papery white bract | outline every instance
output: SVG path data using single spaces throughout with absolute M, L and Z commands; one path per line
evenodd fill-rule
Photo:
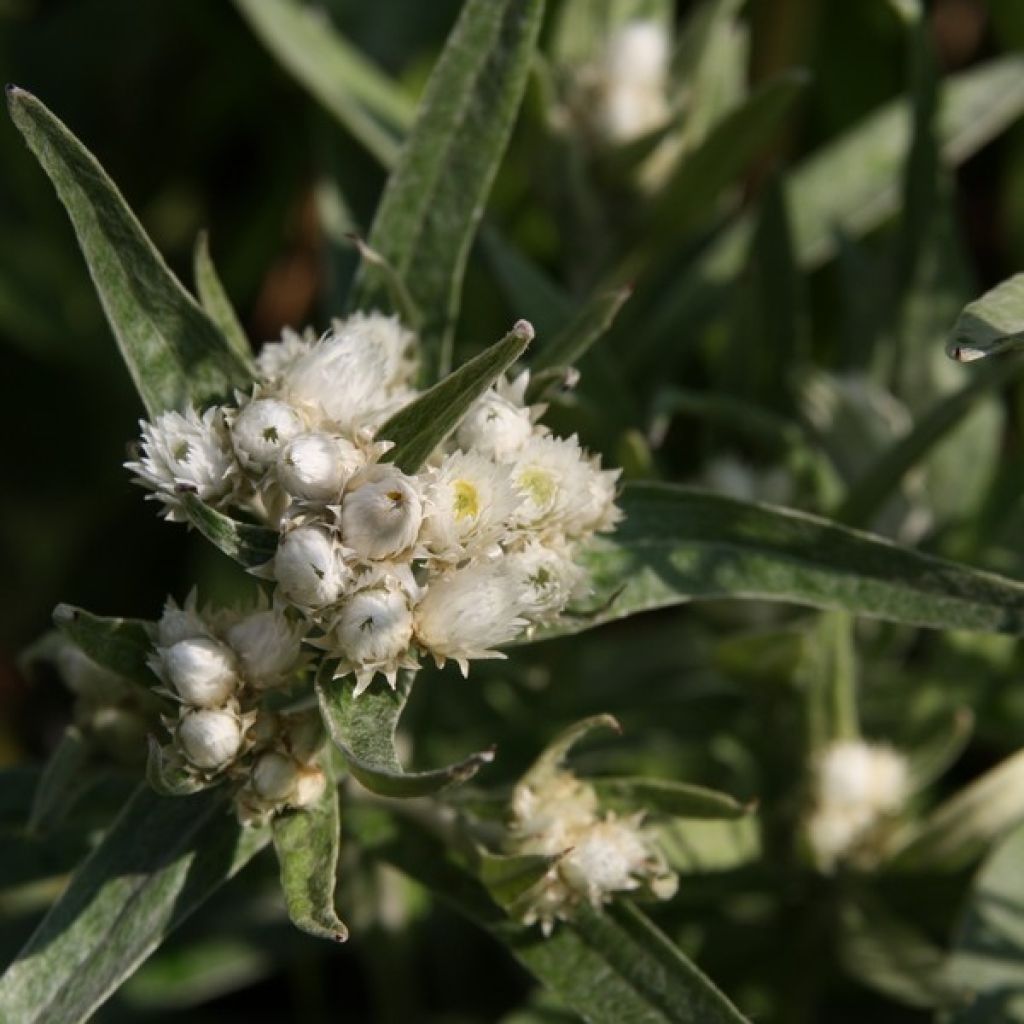
M 202 771 L 214 771 L 224 768 L 240 753 L 244 740 L 246 724 L 235 705 L 216 709 L 184 708 L 175 731 L 175 739 L 181 751 L 191 764 Z
M 284 597 L 301 609 L 310 610 L 322 608 L 335 602 L 341 594 L 348 574 L 339 543 L 330 531 L 318 526 L 302 526 L 286 533 L 280 540 L 273 562 L 273 574 Z
M 165 504 L 164 515 L 170 520 L 185 521 L 178 492 L 183 489 L 195 494 L 205 502 L 215 505 L 230 494 L 236 469 L 236 463 L 222 426 L 218 408 L 209 408 L 201 416 L 191 408 L 183 414 L 173 411 L 162 412 L 152 423 L 141 421 L 142 438 L 138 458 L 124 464 L 137 477 L 137 482 L 153 491 L 153 497 Z
M 410 552 L 419 534 L 423 518 L 423 505 L 418 481 L 392 466 L 377 464 L 358 474 L 350 483 L 341 506 L 341 528 L 344 545 L 365 560 L 388 559 Z
M 245 680 L 258 689 L 265 689 L 286 683 L 294 674 L 301 661 L 301 643 L 306 631 L 301 624 L 290 621 L 281 608 L 269 608 L 245 614 L 225 629 L 224 635 L 227 642 L 238 656 Z
M 182 701 L 197 707 L 210 708 L 223 706 L 234 693 L 239 683 L 234 654 L 227 646 L 210 637 L 195 637 L 180 640 L 168 647 L 159 649 L 158 655 L 151 660 L 151 666 L 173 689 Z
M 414 610 L 416 640 L 441 664 L 449 658 L 456 662 L 464 675 L 468 674 L 469 659 L 505 657 L 495 648 L 513 639 L 528 622 L 522 615 L 522 598 L 515 581 L 500 562 L 472 565 L 430 583 L 425 595 Z
M 257 398 L 245 404 L 231 422 L 230 430 L 233 447 L 243 467 L 259 470 L 268 468 L 276 462 L 287 443 L 303 431 L 306 425 L 299 413 L 287 403 L 272 398 Z

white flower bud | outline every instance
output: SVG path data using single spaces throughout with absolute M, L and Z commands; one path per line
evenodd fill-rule
M 283 595 L 293 604 L 306 609 L 317 609 L 333 603 L 341 593 L 347 574 L 337 543 L 327 530 L 314 526 L 304 526 L 286 533 L 280 541 L 274 560 L 274 576 Z
M 314 766 L 300 771 L 290 802 L 296 808 L 306 807 L 317 802 L 323 795 L 327 787 L 327 777 L 322 770 Z
M 365 457 L 358 447 L 347 440 L 319 433 L 304 433 L 293 438 L 283 449 L 277 464 L 278 479 L 285 490 L 295 498 L 318 503 L 330 503 L 339 501 L 344 487 L 349 478 L 365 464 Z
M 231 710 L 213 710 L 201 709 L 186 712 L 178 724 L 175 735 L 183 754 L 196 767 L 205 771 L 212 771 L 227 766 L 238 754 L 243 744 L 243 727 L 238 715 Z
M 231 426 L 231 437 L 236 452 L 243 465 L 262 469 L 274 464 L 286 444 L 304 429 L 304 424 L 299 414 L 287 403 L 274 399 L 256 399 L 244 406 Z
M 509 461 L 525 446 L 533 434 L 533 426 L 529 409 L 514 404 L 491 389 L 475 402 L 461 422 L 456 432 L 456 440 L 460 448 L 467 452 L 475 452 L 500 461 Z
M 198 637 L 179 641 L 170 647 L 160 651 L 160 658 L 164 674 L 179 696 L 185 703 L 204 708 L 220 707 L 233 695 L 238 683 L 235 661 L 231 651 L 221 643 L 208 637 Z
M 650 854 L 636 829 L 616 820 L 604 820 L 596 823 L 581 833 L 571 850 L 558 866 L 568 884 L 592 898 L 596 894 L 599 902 L 603 894 L 615 891 L 627 891 L 638 887 L 637 877 L 643 874 Z
M 286 681 L 298 665 L 304 631 L 302 627 L 291 623 L 281 609 L 275 608 L 248 614 L 226 629 L 225 638 L 240 659 L 246 680 L 259 688 L 275 686 Z
M 521 616 L 521 596 L 514 580 L 499 563 L 472 565 L 429 584 L 426 594 L 414 610 L 415 633 L 418 640 L 440 664 L 449 657 L 458 663 L 464 675 L 468 673 L 468 660 L 476 658 L 499 658 L 504 656 L 491 648 L 513 639 L 527 623 Z
M 292 759 L 278 752 L 269 752 L 259 757 L 252 770 L 252 786 L 257 796 L 264 800 L 274 802 L 284 802 L 292 793 L 298 778 L 298 767 Z
M 357 593 L 345 602 L 333 633 L 349 659 L 354 662 L 366 663 L 388 660 L 407 648 L 412 636 L 412 614 L 405 594 L 398 589 L 371 588 Z
M 179 608 L 169 597 L 159 621 L 157 629 L 158 643 L 160 647 L 169 647 L 182 640 L 210 635 L 207 626 L 195 609 L 194 593 L 186 603 L 185 608 Z
M 401 554 L 412 547 L 418 535 L 423 517 L 422 502 L 414 480 L 395 468 L 387 465 L 373 465 L 351 481 L 343 501 L 341 515 L 342 534 L 345 545 L 365 559 L 383 559 Z
M 531 541 L 521 550 L 507 556 L 504 564 L 520 587 L 524 614 L 533 621 L 540 622 L 550 621 L 562 611 L 585 578 L 585 571 L 562 552 L 546 546 L 537 541 Z

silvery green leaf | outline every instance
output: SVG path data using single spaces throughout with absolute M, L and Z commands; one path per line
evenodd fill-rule
M 626 517 L 613 533 L 595 542 L 579 559 L 589 572 L 592 589 L 589 608 L 579 609 L 534 638 L 571 634 L 645 610 L 713 598 L 778 601 L 851 613 L 920 627 L 1020 634 L 1024 631 L 1024 584 L 900 546 L 873 535 L 849 529 L 828 520 L 789 509 L 735 500 L 695 489 L 663 484 L 626 484 L 620 502 Z
M 275 817 L 272 826 L 274 846 L 280 867 L 281 882 L 290 919 L 296 926 L 314 936 L 342 943 L 348 936 L 348 930 L 336 914 L 334 896 L 340 840 L 340 818 L 337 786 L 330 782 L 323 797 L 311 806 L 284 812 Z
M 704 874 L 729 871 L 760 861 L 764 855 L 759 822 L 755 816 L 748 815 L 741 818 L 712 820 L 678 819 L 657 825 L 655 831 L 659 849 L 663 852 L 670 867 L 681 874 Z
M 358 697 L 354 696 L 354 681 L 350 678 L 331 679 L 331 666 L 325 666 L 318 675 L 316 687 L 321 712 L 328 734 L 341 752 L 353 776 L 369 790 L 382 796 L 403 798 L 429 795 L 466 781 L 475 775 L 480 768 L 493 760 L 493 750 L 476 753 L 462 761 L 447 767 L 430 771 L 408 772 L 402 767 L 395 749 L 395 733 L 416 675 L 407 672 L 399 673 L 397 687 L 393 690 L 379 677 Z
M 559 859 L 559 855 L 523 854 L 504 855 L 478 851 L 474 866 L 477 876 L 495 901 L 504 908 L 512 910 L 520 899 L 528 894 L 549 872 L 551 868 Z
M 335 30 L 324 13 L 298 0 L 234 0 L 255 33 L 280 63 L 385 167 L 392 167 L 398 159 L 400 135 L 412 122 L 415 108 L 410 98 L 393 82 Z
M 155 736 L 149 735 L 145 776 L 148 784 L 157 794 L 167 797 L 182 797 L 189 796 L 211 787 L 211 783 L 205 782 L 194 773 L 188 771 L 182 757 L 171 749 L 161 747 Z
M 247 568 L 254 569 L 264 565 L 274 557 L 278 541 L 278 532 L 265 527 L 241 522 L 230 517 L 207 505 L 194 494 L 183 492 L 178 497 L 192 525 L 226 555 Z
M 621 732 L 621 726 L 613 716 L 606 714 L 599 714 L 588 717 L 570 725 L 561 732 L 547 745 L 522 778 L 524 782 L 530 784 L 541 784 L 543 780 L 559 770 L 571 749 L 582 739 L 590 733 L 598 729 L 607 729 L 617 734 Z
M 25 1024 L 77 1024 L 88 1019 L 95 1011 L 182 920 L 239 870 L 269 841 L 266 829 L 242 829 L 228 812 L 221 789 L 182 798 L 161 798 L 142 785 L 100 843 L 71 879 L 69 886 L 0 979 L 0 1019 Z
M 34 791 L 28 826 L 30 832 L 45 833 L 60 823 L 68 810 L 86 790 L 96 782 L 99 770 L 93 759 L 93 753 L 90 743 L 77 727 L 71 725 L 65 729 L 60 740 L 47 761 Z
M 95 663 L 123 678 L 148 688 L 158 685 L 159 681 L 147 663 L 153 649 L 153 624 L 142 620 L 97 616 L 83 609 L 60 603 L 53 612 L 53 620 L 58 629 Z
M 804 636 L 804 650 L 795 675 L 804 692 L 811 753 L 816 752 L 836 741 L 855 739 L 859 736 L 856 689 L 857 685 L 853 627 L 853 621 L 849 613 L 834 611 L 821 614 Z
M 395 446 L 383 456 L 383 461 L 392 462 L 406 473 L 415 473 L 440 443 L 456 428 L 471 406 L 525 351 L 533 337 L 533 327 L 525 321 L 518 321 L 506 336 L 450 374 L 393 415 L 378 429 L 377 438 L 394 442 Z
M 367 243 L 397 271 L 424 317 L 422 336 L 428 381 L 446 373 L 451 363 L 452 334 L 467 256 L 523 96 L 543 12 L 543 0 L 467 0 L 426 87 L 417 117 L 379 204 Z M 354 305 L 365 309 L 387 302 L 387 294 L 361 278 L 357 283 Z
M 229 395 L 234 387 L 244 387 L 252 380 L 245 363 L 206 314 L 177 281 L 110 179 L 90 152 L 36 97 L 18 87 L 8 86 L 7 100 L 12 119 L 52 182 L 71 219 L 97 291 L 132 378 L 150 416 L 170 408 L 181 410 L 190 405 L 202 406 Z

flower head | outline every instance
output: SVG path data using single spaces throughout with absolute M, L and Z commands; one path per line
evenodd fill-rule
M 180 640 L 168 647 L 159 649 L 157 656 L 152 662 L 153 667 L 171 686 L 183 703 L 197 707 L 212 708 L 223 706 L 234 693 L 239 683 L 235 657 L 231 649 L 211 637 L 195 637 Z
M 468 673 L 468 659 L 505 657 L 494 648 L 515 638 L 527 623 L 522 616 L 522 595 L 514 579 L 499 562 L 490 564 L 475 564 L 458 570 L 449 576 L 432 582 L 414 610 L 415 637 L 440 665 L 449 658 L 457 662 L 464 676 Z
M 377 464 L 366 469 L 350 481 L 341 506 L 341 528 L 345 546 L 364 559 L 390 559 L 409 551 L 417 539 L 423 517 L 423 506 L 418 481 L 392 466 Z
M 345 485 L 352 476 L 366 464 L 366 455 L 356 444 L 344 438 L 317 432 L 300 434 L 291 439 L 282 450 L 277 463 L 277 477 L 284 490 L 292 497 L 309 503 L 326 504 L 339 502 Z
M 291 622 L 279 607 L 256 611 L 243 615 L 225 630 L 225 639 L 237 655 L 245 680 L 259 690 L 281 685 L 291 679 L 301 662 L 301 643 L 306 630 L 301 624 Z
M 236 708 L 231 706 L 218 709 L 184 709 L 175 731 L 176 744 L 190 764 L 204 772 L 215 772 L 223 769 L 233 761 L 242 750 L 247 724 Z
M 288 442 L 304 430 L 305 425 L 301 416 L 293 407 L 282 401 L 271 398 L 257 398 L 244 405 L 231 424 L 231 438 L 234 449 L 242 465 L 249 470 L 262 471 L 275 464 Z
M 209 408 L 201 416 L 191 408 L 183 414 L 173 411 L 162 412 L 152 423 L 141 421 L 142 439 L 138 458 L 124 465 L 135 474 L 138 483 L 151 489 L 154 497 L 165 505 L 164 514 L 170 520 L 183 521 L 187 518 L 181 508 L 179 488 L 195 494 L 206 503 L 215 504 L 227 497 L 231 490 L 236 469 L 235 459 L 224 435 L 217 408 Z
M 310 525 L 298 527 L 284 534 L 279 543 L 273 562 L 273 575 L 283 596 L 291 603 L 304 610 L 314 610 L 333 604 L 341 594 L 348 575 L 339 544 L 331 532 L 319 526 Z

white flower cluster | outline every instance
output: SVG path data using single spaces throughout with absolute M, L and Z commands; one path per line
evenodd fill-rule
M 677 878 L 641 827 L 643 813 L 619 818 L 611 811 L 601 812 L 594 788 L 567 771 L 554 771 L 537 781 L 523 780 L 516 788 L 513 798 L 509 848 L 511 853 L 544 855 L 558 858 L 514 910 L 525 925 L 539 923 L 545 936 L 550 934 L 557 920 L 568 920 L 580 903 L 587 902 L 596 909 L 609 901 L 615 893 L 642 890 L 659 899 L 669 899 L 677 889 Z
M 392 441 L 377 435 L 389 417 L 416 397 L 417 339 L 394 318 L 371 312 L 339 321 L 319 340 L 287 332 L 282 341 L 265 345 L 258 362 L 260 376 L 251 395 L 238 396 L 236 405 L 181 415 L 169 412 L 144 425 L 140 455 L 129 467 L 164 505 L 168 518 L 183 518 L 179 495 L 183 488 L 221 509 L 241 508 L 281 531 L 276 556 L 260 573 L 275 581 L 278 597 L 300 611 L 316 632 L 311 641 L 339 661 L 338 674 L 353 673 L 360 693 L 379 672 L 394 685 L 398 670 L 416 668 L 419 655 L 429 653 L 439 665 L 452 658 L 467 673 L 469 659 L 502 657 L 495 649 L 534 624 L 553 620 L 585 581 L 572 556 L 580 543 L 619 520 L 614 501 L 617 472 L 603 471 L 574 438 L 558 438 L 537 422 L 544 408 L 526 404 L 527 374 L 497 384 L 472 406 L 453 435 L 416 474 L 406 474 L 385 460 Z
M 806 825 L 808 840 L 820 870 L 832 872 L 842 861 L 869 865 L 873 855 L 873 842 L 879 834 L 879 828 L 902 808 L 909 794 L 909 773 L 906 758 L 889 746 L 856 740 L 834 742 L 822 752 L 814 767 L 813 807 Z
M 324 739 L 319 717 L 315 712 L 283 713 L 267 711 L 260 705 L 268 690 L 290 686 L 303 663 L 301 645 L 305 632 L 304 624 L 292 622 L 280 607 L 262 607 L 245 613 L 226 610 L 199 613 L 193 594 L 182 609 L 169 600 L 157 627 L 156 647 L 148 662 L 165 686 L 158 692 L 178 703 L 178 715 L 163 719 L 172 741 L 160 751 L 162 772 L 172 770 L 201 785 L 226 779 L 241 784 L 236 796 L 237 815 L 245 823 L 262 821 L 284 807 L 303 807 L 315 802 L 326 789 L 326 777 L 316 760 Z

